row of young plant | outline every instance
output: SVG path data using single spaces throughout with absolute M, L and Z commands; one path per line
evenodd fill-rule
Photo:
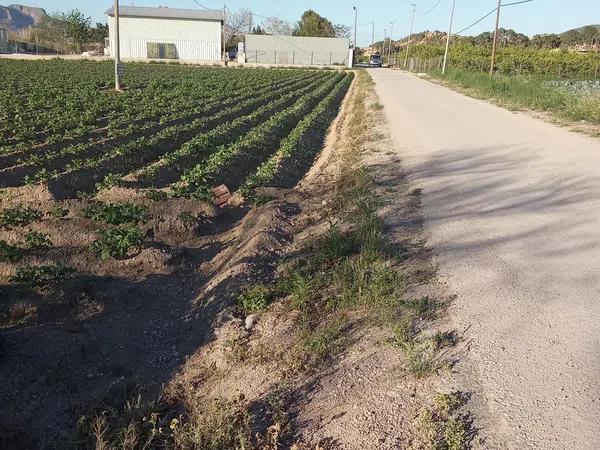
M 324 98 L 304 119 L 300 121 L 290 134 L 282 141 L 278 150 L 266 161 L 258 167 L 254 173 L 248 176 L 238 191 L 244 197 L 253 197 L 258 187 L 267 186 L 274 180 L 285 162 L 291 159 L 302 159 L 312 155 L 301 154 L 305 152 L 315 152 L 315 147 L 307 144 L 308 135 L 318 136 L 323 135 L 337 112 L 338 107 L 353 79 L 353 74 L 348 74 L 341 83 Z
M 142 87 L 129 89 L 127 96 L 117 96 L 108 91 L 99 91 L 99 85 L 98 74 L 108 80 L 112 77 L 110 63 L 91 63 L 56 61 L 10 61 L 3 67 L 4 77 L 9 79 L 14 78 L 4 92 L 2 103 L 9 118 L 13 116 L 16 126 L 21 121 L 34 128 L 37 135 L 44 137 L 48 127 L 56 127 L 57 132 L 62 131 L 70 133 L 77 128 L 78 120 L 81 125 L 89 124 L 95 127 L 95 120 L 104 116 L 109 112 L 119 110 L 119 104 L 130 95 L 148 90 L 152 97 L 160 98 L 161 95 L 169 95 L 169 89 L 163 89 L 155 83 L 147 83 Z M 208 76 L 218 78 L 216 71 L 201 73 L 192 78 L 201 81 Z M 168 79 L 164 77 L 165 87 L 169 87 Z M 85 111 L 84 118 L 80 111 Z M 69 129 L 63 126 L 68 123 Z M 154 72 L 151 67 L 148 72 Z M 86 132 L 92 131 L 87 127 Z M 18 126 L 12 128 L 18 130 Z
M 500 47 L 497 52 L 496 63 L 496 71 L 501 74 L 514 75 L 534 75 L 549 78 L 567 79 L 569 78 L 588 79 L 600 78 L 600 52 L 591 52 L 583 53 L 566 50 L 560 50 L 538 49 L 512 46 L 510 47 Z M 449 53 L 448 67 L 477 71 L 484 71 L 489 70 L 491 58 L 491 46 L 463 44 L 452 44 Z M 426 59 L 443 57 L 445 49 L 443 45 L 423 44 L 410 47 L 410 57 Z M 403 65 L 405 53 L 401 51 L 397 56 L 399 65 Z
M 251 110 L 271 101 L 279 96 L 295 91 L 306 85 L 310 78 L 301 78 L 300 80 L 283 86 L 268 90 L 260 96 L 256 96 L 248 92 L 241 98 L 246 100 L 235 99 L 226 107 L 222 108 L 215 114 L 195 119 L 191 123 L 168 126 L 150 136 L 144 135 L 118 146 L 106 148 L 103 152 L 93 155 L 87 154 L 85 158 L 73 159 L 65 164 L 61 173 L 48 171 L 48 164 L 34 175 L 24 180 L 25 183 L 39 183 L 76 171 L 96 168 L 108 163 L 124 166 L 123 169 L 131 169 L 131 162 L 128 157 L 137 158 L 145 163 L 154 159 L 156 153 L 163 154 L 179 142 L 185 141 L 209 127 L 214 123 L 231 121 L 246 111 Z M 219 105 L 212 105 L 207 112 L 216 110 Z
M 324 88 L 331 87 L 339 80 L 340 75 L 327 77 L 333 79 L 319 79 L 305 87 L 291 92 L 262 106 L 248 115 L 237 118 L 230 122 L 218 126 L 208 133 L 200 135 L 185 143 L 182 147 L 166 155 L 157 163 L 146 168 L 143 173 L 144 178 L 156 187 L 160 182 L 164 186 L 177 177 L 185 167 L 196 164 L 207 169 L 213 166 L 215 161 L 225 162 L 226 149 L 232 147 L 232 137 L 241 136 L 235 142 L 245 142 L 252 136 L 262 134 L 260 130 L 265 129 L 265 123 L 286 126 L 288 120 L 286 113 L 299 103 L 309 105 L 309 98 L 318 98 Z M 268 148 L 268 138 L 264 135 L 263 146 Z M 273 133 L 275 128 L 271 127 Z M 189 174 L 190 170 L 184 173 Z
M 87 142 L 68 145 L 54 150 L 32 151 L 28 157 L 17 159 L 17 164 L 24 166 L 38 166 L 50 161 L 56 160 L 55 164 L 56 168 L 60 168 L 69 162 L 67 158 L 82 154 L 93 148 L 108 145 L 118 139 L 121 140 L 133 134 L 139 134 L 162 126 L 166 127 L 172 124 L 189 118 L 190 121 L 199 116 L 207 117 L 213 114 L 214 112 L 246 100 L 251 99 L 255 96 L 256 85 L 251 84 L 235 92 L 224 100 L 220 92 L 213 98 L 203 100 L 193 99 L 186 109 L 180 109 L 176 113 L 166 114 L 155 121 L 148 121 L 140 125 L 133 123 L 114 131 L 110 139 L 91 140 Z M 301 74 L 281 82 L 274 80 L 264 85 L 260 85 L 261 89 L 269 91 L 287 87 L 312 78 L 315 74 Z M 46 169 L 53 170 L 49 165 L 43 165 Z M 8 161 L 3 165 L 10 166 Z
M 150 219 L 148 210 L 145 206 L 128 202 L 110 204 L 93 202 L 84 211 L 84 217 L 104 226 L 98 233 L 97 237 L 90 245 L 91 250 L 102 259 L 114 258 L 119 259 L 129 257 L 133 251 L 141 249 L 145 242 L 145 235 L 138 225 L 145 223 Z M 22 264 L 15 267 L 15 273 L 9 281 L 25 288 L 45 288 L 65 280 L 75 274 L 75 269 L 60 263 L 41 265 Z M 27 254 L 38 256 L 52 248 L 53 244 L 48 234 L 32 231 L 26 233 L 23 242 L 10 244 L 0 239 L 0 262 L 20 263 Z M 0 210 L 0 229 L 11 229 L 24 227 L 44 219 L 42 212 L 32 208 L 16 207 Z M 57 220 L 65 219 L 71 212 L 57 205 L 48 216 Z
M 5 77 L 23 76 L 23 71 L 10 72 L 10 64 L 35 64 L 31 71 L 16 83 L 9 83 L 0 93 L 0 103 L 3 107 L 1 115 L 9 121 L 0 123 L 0 154 L 15 149 L 22 149 L 34 144 L 50 143 L 89 134 L 104 126 L 109 134 L 133 119 L 144 120 L 160 116 L 165 108 L 174 111 L 186 108 L 194 98 L 207 98 L 222 95 L 250 84 L 257 86 L 278 79 L 283 80 L 294 75 L 286 72 L 269 73 L 264 71 L 248 71 L 256 73 L 244 73 L 240 71 L 221 71 L 214 69 L 204 69 L 194 72 L 184 71 L 185 78 L 181 77 L 182 69 L 172 66 L 172 74 L 157 72 L 157 77 L 136 88 L 128 89 L 124 95 L 116 95 L 109 91 L 98 91 L 97 80 L 93 77 L 86 83 L 77 81 L 88 73 L 94 65 L 79 67 L 80 63 L 72 62 L 71 70 L 60 61 L 61 72 L 59 76 L 43 83 L 39 80 L 47 71 L 35 71 L 40 62 L 22 61 L 10 61 L 5 69 Z M 105 70 L 106 79 L 111 79 L 111 70 Z M 46 62 L 51 70 L 56 62 Z M 150 66 L 148 72 L 157 70 Z
M 260 160 L 269 154 L 271 148 L 277 145 L 282 136 L 286 134 L 304 117 L 311 114 L 313 109 L 328 92 L 340 92 L 345 84 L 344 80 L 351 79 L 351 75 L 338 74 L 330 81 L 309 95 L 302 97 L 288 109 L 281 111 L 259 126 L 255 128 L 232 144 L 223 146 L 211 154 L 209 158 L 184 173 L 181 177 L 180 181 L 173 186 L 174 192 L 179 195 L 192 193 L 195 198 L 210 198 L 210 188 L 217 180 L 215 175 L 220 172 L 227 172 L 228 164 L 234 163 L 243 167 L 237 167 L 237 171 L 243 172 L 253 165 L 250 161 L 244 161 L 240 163 L 240 159 Z
M 164 129 L 149 137 L 144 136 L 112 149 L 96 157 L 74 160 L 65 167 L 66 171 L 95 168 L 116 158 L 122 158 L 130 154 L 138 156 L 152 149 L 160 149 L 161 154 L 165 153 L 173 143 L 187 140 L 192 136 L 205 130 L 210 124 L 221 123 L 225 121 L 230 122 L 247 113 L 268 103 L 281 96 L 299 89 L 305 85 L 307 81 L 303 80 L 294 84 L 266 92 L 230 106 L 209 117 L 203 117 L 196 119 L 189 124 L 172 126 Z
M 17 102 L 20 108 L 26 108 L 34 118 L 29 117 L 20 110 L 11 111 L 1 99 L 8 122 L 4 123 L 9 133 L 16 132 L 23 128 L 18 121 L 26 122 L 25 128 L 33 130 L 43 130 L 45 126 L 53 126 L 57 128 L 56 134 L 48 136 L 44 131 L 37 131 L 36 135 L 46 143 L 59 142 L 84 134 L 113 136 L 123 126 L 128 127 L 152 119 L 159 122 L 165 114 L 160 114 L 161 108 L 167 108 L 166 114 L 170 111 L 184 112 L 204 98 L 222 98 L 241 88 L 246 88 L 252 85 L 260 87 L 271 82 L 283 81 L 294 76 L 284 72 L 280 74 L 268 74 L 262 73 L 258 75 L 233 71 L 235 77 L 227 72 L 217 75 L 213 75 L 214 81 L 197 75 L 186 82 L 182 81 L 181 85 L 173 85 L 170 80 L 160 80 L 150 83 L 142 89 L 130 90 L 118 96 L 111 92 L 96 92 L 94 87 L 88 87 L 87 92 L 91 91 L 91 101 L 80 100 L 81 92 L 68 92 L 61 97 L 71 96 L 70 100 L 75 104 L 75 110 L 64 105 L 44 104 Z M 99 129 L 103 123 L 98 122 L 76 132 L 74 126 L 62 117 L 65 113 L 76 120 L 81 120 L 81 110 L 85 110 L 85 114 L 109 125 Z M 32 142 L 24 141 L 16 144 L 12 142 L 0 148 L 2 154 L 30 148 Z M 101 104 L 109 111 L 114 111 L 108 114 L 99 114 L 96 107 Z M 136 117 L 137 121 L 131 124 L 131 117 Z

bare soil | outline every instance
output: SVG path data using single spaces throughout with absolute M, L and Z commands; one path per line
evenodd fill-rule
M 293 186 L 299 177 L 297 168 L 291 171 L 288 182 L 292 187 L 267 189 L 264 193 L 276 198 L 262 207 L 230 206 L 222 210 L 194 201 L 176 198 L 154 202 L 132 189 L 112 188 L 98 198 L 105 202 L 130 201 L 148 206 L 151 219 L 141 227 L 152 243 L 124 260 L 101 260 L 90 253 L 89 245 L 97 236 L 98 224 L 82 217 L 87 200 L 66 200 L 60 203 L 70 211 L 64 220 L 48 216 L 56 201 L 46 187 L 9 188 L 2 191 L 2 207 L 25 205 L 44 211 L 45 219 L 21 229 L 0 230 L 0 238 L 10 243 L 22 242 L 25 231 L 48 232 L 55 247 L 46 252 L 28 251 L 22 263 L 62 262 L 77 269 L 77 277 L 45 292 L 25 291 L 3 285 L 0 294 L 0 405 L 0 448 L 47 448 L 75 441 L 75 421 L 91 411 L 116 406 L 140 386 L 146 398 L 168 397 L 170 402 L 189 409 L 216 398 L 243 398 L 251 407 L 254 431 L 270 438 L 280 448 L 382 449 L 420 447 L 416 419 L 424 405 L 431 403 L 439 377 L 417 378 L 408 372 L 402 352 L 389 344 L 390 332 L 367 322 L 346 331 L 345 346 L 327 366 L 308 373 L 295 370 L 294 348 L 298 341 L 296 312 L 277 303 L 256 318 L 253 327 L 245 327 L 246 317 L 233 307 L 239 294 L 254 283 L 273 281 L 281 261 L 297 253 L 326 230 L 328 205 L 332 202 L 337 180 L 340 154 L 349 150 L 345 144 L 353 87 L 328 135 L 322 154 L 298 185 Z M 378 184 L 377 193 L 387 203 L 381 212 L 392 240 L 406 251 L 407 297 L 426 295 L 446 301 L 446 286 L 438 282 L 423 232 L 418 191 L 414 191 L 391 141 L 383 113 L 372 108 L 372 125 L 364 131 L 372 137 L 363 155 L 364 164 L 372 171 Z M 14 273 L 14 263 L 0 263 L 0 278 L 3 282 Z M 372 92 L 367 99 L 371 107 L 378 100 Z M 445 323 L 435 323 L 431 330 L 444 328 Z M 352 324 L 362 324 L 359 312 Z

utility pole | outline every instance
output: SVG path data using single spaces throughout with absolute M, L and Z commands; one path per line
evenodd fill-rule
M 248 33 L 252 33 L 253 21 L 253 14 L 254 13 L 250 12 L 249 19 L 249 24 Z
M 450 22 L 447 38 L 444 57 L 442 72 L 442 75 L 445 75 L 446 70 L 447 66 L 447 61 L 449 50 L 450 41 L 452 33 L 453 19 L 454 18 L 455 6 L 456 0 L 453 0 L 452 7 Z
M 385 48 L 387 36 L 387 31 L 388 30 L 384 29 L 383 45 L 382 52 L 382 62 L 385 55 Z
M 121 65 L 120 60 L 120 51 L 119 28 L 119 4 L 118 0 L 114 0 L 114 46 L 115 68 L 115 91 L 121 91 L 120 78 Z
M 408 62 L 408 61 L 410 45 L 412 37 L 416 8 L 416 4 L 412 4 L 413 8 L 413 11 L 410 30 L 409 37 L 407 44 L 405 59 L 404 64 L 404 68 L 405 70 Z
M 354 11 L 355 15 L 354 32 L 354 38 L 353 49 L 354 47 L 353 56 L 353 64 L 354 64 L 357 58 L 357 7 L 353 6 Z
M 390 66 L 391 60 L 391 53 L 393 34 L 393 22 L 391 22 L 390 41 L 388 48 L 388 67 Z
M 496 24 L 493 41 L 492 53 L 490 71 L 490 76 L 494 76 L 495 62 L 496 50 L 497 42 L 497 38 L 499 30 L 499 25 L 501 6 L 501 0 L 498 0 L 497 14 L 496 19 Z
M 226 6 L 224 3 L 223 14 L 223 25 L 222 38 L 223 42 L 222 47 L 222 54 L 223 62 L 226 66 L 227 63 L 226 56 L 225 57 L 226 51 Z
M 372 22 L 372 40 L 371 51 L 371 55 L 373 55 L 375 51 L 374 43 L 375 35 L 375 22 Z

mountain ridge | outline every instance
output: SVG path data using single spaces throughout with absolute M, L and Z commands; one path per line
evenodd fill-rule
M 26 6 L 27 5 L 16 4 L 12 4 L 7 6 L 0 6 L 0 27 L 9 29 L 10 30 L 16 30 L 39 24 L 48 15 L 43 8 Z

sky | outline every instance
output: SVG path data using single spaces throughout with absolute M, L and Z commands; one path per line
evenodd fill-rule
M 382 40 L 385 30 L 388 36 L 393 25 L 393 39 L 408 35 L 412 13 L 412 3 L 416 4 L 414 31 L 433 30 L 448 30 L 452 0 L 323 0 L 319 1 L 299 0 L 226 0 L 227 7 L 234 12 L 241 8 L 246 8 L 261 16 L 275 16 L 295 23 L 305 9 L 313 9 L 333 22 L 354 27 L 354 4 L 358 9 L 357 39 L 359 46 L 370 45 L 372 30 L 371 23 L 375 22 L 375 40 Z M 531 36 L 535 34 L 564 31 L 589 24 L 600 24 L 600 0 L 533 0 L 532 2 L 502 8 L 501 27 L 514 29 Z M 49 13 L 77 8 L 92 17 L 93 22 L 106 22 L 105 10 L 111 6 L 113 0 L 30 0 L 15 0 L 10 2 L 42 7 Z M 458 31 L 473 23 L 496 7 L 497 0 L 456 0 L 456 9 L 454 31 Z M 194 0 L 120 0 L 120 5 L 151 6 L 166 6 L 182 8 L 201 8 Z M 475 34 L 494 29 L 495 13 L 464 33 Z M 195 0 L 206 8 L 223 8 L 223 4 L 213 0 Z M 503 0 L 505 4 L 516 0 Z

